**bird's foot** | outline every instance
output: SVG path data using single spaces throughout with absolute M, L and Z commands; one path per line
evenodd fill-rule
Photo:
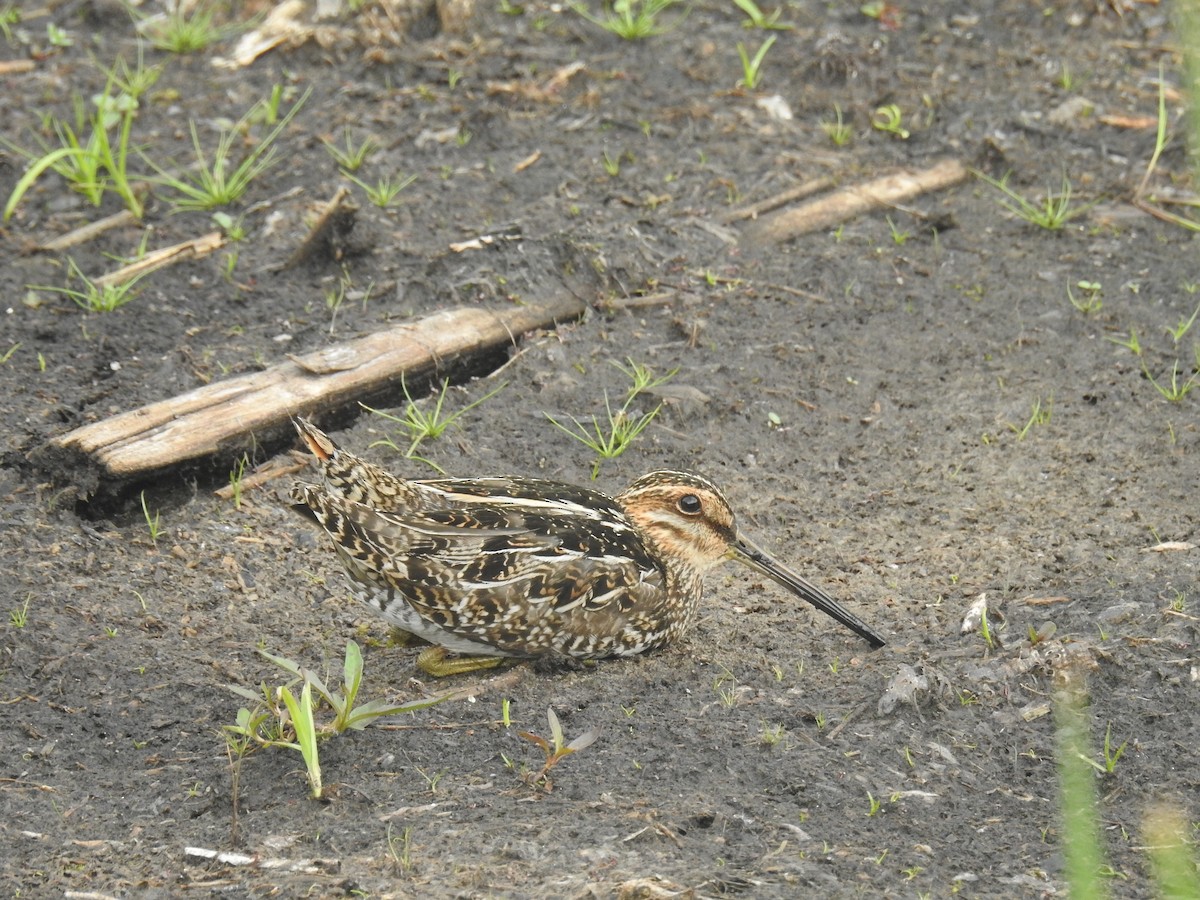
M 435 678 L 461 674 L 494 668 L 506 661 L 506 657 L 472 656 L 448 656 L 449 651 L 439 646 L 429 646 L 417 655 L 416 664 L 420 670 Z

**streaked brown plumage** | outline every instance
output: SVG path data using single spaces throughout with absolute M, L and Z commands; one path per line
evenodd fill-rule
M 348 574 L 354 595 L 397 626 L 451 652 L 484 657 L 530 657 L 552 654 L 581 658 L 635 655 L 665 645 L 682 635 L 694 621 L 705 573 L 727 558 L 741 560 L 841 622 L 878 648 L 885 642 L 827 594 L 778 564 L 737 532 L 732 511 L 720 491 L 707 478 L 664 470 L 640 477 L 616 498 L 561 482 L 507 477 L 412 481 L 401 479 L 341 448 L 308 421 L 297 418 L 295 427 L 318 461 L 323 483 L 296 485 L 291 500 L 328 532 Z

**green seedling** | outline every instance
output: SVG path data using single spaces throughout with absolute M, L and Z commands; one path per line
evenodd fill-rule
M 1135 329 L 1131 328 L 1130 333 L 1128 338 L 1120 338 L 1109 336 L 1105 336 L 1107 340 L 1127 349 L 1136 356 L 1142 356 L 1142 348 Z
M 378 207 L 386 209 L 391 206 L 396 197 L 406 188 L 418 179 L 416 175 L 403 176 L 399 175 L 384 176 L 376 180 L 374 184 L 368 183 L 343 170 L 342 174 L 349 180 L 364 190 L 369 201 Z
M 234 217 L 222 211 L 212 213 L 212 220 L 222 231 L 230 242 L 238 243 L 245 239 L 246 233 L 242 216 Z
M 1169 327 L 1166 329 L 1173 339 L 1176 345 L 1183 339 L 1194 324 L 1198 316 L 1200 316 L 1200 306 L 1199 304 L 1188 319 L 1180 319 L 1177 325 L 1173 328 Z
M 1157 217 L 1191 231 L 1200 231 L 1200 223 L 1195 220 L 1169 212 L 1160 205 L 1155 205 L 1155 198 L 1148 194 L 1147 189 L 1160 157 L 1168 142 L 1169 134 L 1169 118 L 1166 100 L 1166 80 L 1164 76 L 1164 66 L 1160 62 L 1158 85 L 1158 107 L 1155 145 L 1142 178 L 1133 194 L 1133 205 Z M 1194 27 L 1196 36 L 1200 40 L 1200 15 L 1191 10 L 1191 4 L 1185 3 L 1177 10 L 1181 30 Z M 1193 123 L 1198 132 L 1192 136 L 1200 143 L 1200 129 Z M 1185 47 L 1189 46 L 1189 38 L 1185 35 L 1182 39 Z M 1190 116 L 1194 121 L 1197 116 Z
M 508 698 L 503 698 L 501 702 L 501 722 L 505 729 L 511 728 L 511 700 Z
M 145 160 L 159 174 L 153 181 L 176 193 L 175 206 L 181 210 L 207 210 L 232 203 L 244 194 L 254 180 L 278 163 L 276 141 L 312 93 L 310 87 L 265 137 L 260 141 L 236 164 L 233 159 L 234 144 L 241 142 L 249 126 L 250 113 L 245 114 L 232 128 L 221 130 L 211 162 L 201 146 L 194 121 L 189 122 L 196 162 L 195 170 L 181 175 L 170 174 L 151 161 Z
M 1182 384 L 1179 380 L 1179 363 L 1177 359 L 1173 365 L 1170 384 L 1161 383 L 1151 375 L 1144 361 L 1142 365 L 1144 375 L 1163 398 L 1174 403 L 1181 402 L 1191 390 L 1200 384 L 1200 379 L 1196 372 L 1191 373 Z M 1197 364 L 1200 368 L 1200 354 L 1198 354 Z
M 27 594 L 27 596 L 23 604 L 19 607 L 12 609 L 9 614 L 10 622 L 15 628 L 22 629 L 28 624 L 28 612 L 33 596 L 32 592 Z
M 47 41 L 52 46 L 63 48 L 74 46 L 74 40 L 66 30 L 52 22 L 48 22 L 46 26 Z
M 908 231 L 902 230 L 894 224 L 889 215 L 885 216 L 893 243 L 898 246 L 902 246 L 912 234 Z
M 388 822 L 386 834 L 389 853 L 401 875 L 406 875 L 412 871 L 414 864 L 412 852 L 412 826 L 406 826 L 398 837 L 394 836 L 392 832 L 392 823 Z
M 871 792 L 868 791 L 867 795 L 868 799 L 868 806 L 867 817 L 874 817 L 880 810 L 882 805 L 881 801 L 876 799 Z
M 737 704 L 737 696 L 736 679 L 728 669 L 722 666 L 721 672 L 713 678 L 712 688 L 722 706 L 726 709 L 730 709 Z
M 1102 774 L 1112 774 L 1115 770 L 1117 764 L 1125 751 L 1128 741 L 1124 742 L 1114 750 L 1112 746 L 1111 733 L 1112 727 L 1111 722 L 1107 724 L 1103 748 L 1103 762 L 1096 761 L 1086 754 L 1082 755 L 1082 760 Z
M 597 479 L 601 460 L 616 458 L 625 452 L 632 443 L 653 420 L 661 409 L 661 404 L 640 416 L 630 416 L 629 409 L 629 400 L 614 413 L 606 393 L 605 402 L 607 423 L 603 426 L 597 416 L 591 417 L 591 430 L 574 416 L 569 416 L 573 427 L 569 427 L 547 413 L 543 413 L 556 428 L 583 444 L 597 455 L 592 467 L 592 480 Z
M 547 719 L 551 737 L 548 740 L 530 732 L 522 731 L 518 732 L 519 736 L 540 748 L 545 755 L 545 762 L 541 769 L 535 774 L 526 773 L 522 779 L 528 784 L 541 786 L 547 793 L 551 791 L 553 786 L 548 776 L 549 771 L 566 757 L 586 748 L 595 742 L 599 736 L 599 731 L 593 727 L 568 743 L 564 743 L 564 737 L 560 722 L 553 708 L 547 707 Z
M 0 364 L 6 364 L 17 350 L 22 346 L 22 342 L 16 342 L 2 355 L 0 355 Z
M 995 643 L 991 632 L 987 608 L 986 604 L 981 607 L 980 628 L 981 635 L 986 645 L 990 650 L 995 648 Z
M 760 730 L 759 739 L 760 744 L 767 747 L 773 747 L 783 743 L 786 737 L 786 730 L 782 724 L 763 722 Z
M 872 116 L 872 127 L 880 131 L 891 134 L 903 140 L 907 140 L 911 136 L 909 131 L 902 126 L 903 113 L 897 104 L 890 104 L 876 108 Z
M 615 366 L 630 378 L 631 385 L 620 408 L 615 413 L 605 392 L 606 423 L 602 424 L 597 416 L 592 416 L 590 428 L 574 416 L 569 416 L 574 428 L 569 427 L 548 413 L 543 413 L 552 425 L 581 443 L 597 455 L 592 467 L 592 479 L 597 478 L 602 460 L 619 457 L 653 420 L 661 409 L 661 403 L 648 413 L 637 416 L 630 415 L 631 406 L 640 395 L 669 381 L 679 371 L 675 368 L 663 376 L 655 376 L 650 368 L 638 364 L 627 358 L 628 368 L 614 362 Z
M 157 83 L 164 69 L 160 63 L 146 67 L 144 57 L 144 43 L 138 40 L 136 66 L 131 68 L 123 56 L 118 57 L 112 69 L 102 69 L 110 85 L 114 85 L 124 94 L 138 100 Z
M 368 136 L 358 143 L 353 142 L 349 129 L 345 129 L 343 133 L 343 146 L 339 147 L 322 137 L 322 142 L 327 150 L 344 174 L 355 173 L 380 146 L 373 138 Z
M 681 22 L 681 18 L 667 25 L 659 21 L 659 15 L 676 4 L 676 0 L 614 0 L 601 15 L 594 15 L 582 4 L 573 4 L 570 8 L 588 21 L 625 40 L 638 40 L 661 34 L 675 27 Z
M 287 89 L 280 83 L 276 83 L 272 86 L 270 94 L 266 98 L 259 101 L 248 113 L 250 123 L 274 126 L 279 120 L 279 114 Z
M 1103 771 L 1107 774 L 1112 774 L 1117 764 L 1125 751 L 1128 741 L 1121 742 L 1123 743 L 1113 751 L 1111 737 L 1112 726 L 1110 721 L 1107 726 L 1105 736 L 1103 749 L 1104 759 Z
M 1009 423 L 1008 428 L 1017 434 L 1017 441 L 1023 441 L 1036 425 L 1048 424 L 1051 420 L 1053 399 L 1051 395 L 1044 401 L 1039 397 L 1032 406 L 1030 417 L 1024 425 L 1020 427 Z
M 341 277 L 337 281 L 336 286 L 325 290 L 325 307 L 330 311 L 329 322 L 329 334 L 334 334 L 334 330 L 337 326 L 337 314 L 346 300 L 346 293 L 349 288 L 354 286 L 354 282 L 350 278 L 349 272 L 343 269 Z
M 238 24 L 218 25 L 215 20 L 216 15 L 215 4 L 199 4 L 189 9 L 189 4 L 175 4 L 175 9 L 163 18 L 143 18 L 140 26 L 156 49 L 177 54 L 184 54 L 202 51 L 212 44 L 238 33 L 244 27 Z
M 348 641 L 343 666 L 343 688 L 341 692 L 330 689 L 318 676 L 289 659 L 273 655 L 258 647 L 260 654 L 296 677 L 297 681 L 273 690 L 263 683 L 258 693 L 238 686 L 230 686 L 230 690 L 251 702 L 253 706 L 240 708 L 234 725 L 222 726 L 236 778 L 240 760 L 253 750 L 275 746 L 298 751 L 304 760 L 313 797 L 319 797 L 322 793 L 318 740 L 350 730 L 361 730 L 378 717 L 414 712 L 442 702 L 446 696 L 393 705 L 381 700 L 355 705 L 361 687 L 363 667 L 362 651 L 354 641 Z M 332 722 L 318 726 L 315 714 L 322 704 L 328 705 L 335 715 Z M 292 689 L 297 682 L 301 683 L 300 696 L 296 697 Z
M 867 17 L 875 20 L 890 27 L 898 27 L 900 22 L 900 12 L 898 8 L 886 0 L 868 0 L 859 6 L 860 13 Z
M 143 211 L 142 201 L 129 179 L 127 166 L 130 148 L 130 134 L 139 103 L 135 96 L 125 92 L 112 93 L 117 75 L 111 72 L 105 90 L 93 98 L 95 112 L 87 114 L 82 98 L 74 96 L 74 125 L 50 116 L 49 123 L 59 144 L 54 149 L 42 141 L 42 154 L 26 150 L 4 139 L 0 142 L 32 162 L 16 184 L 5 207 L 4 220 L 9 220 L 23 196 L 48 169 L 58 174 L 94 205 L 99 206 L 105 192 L 110 190 L 119 195 L 125 205 L 136 217 L 141 218 Z
M 1069 684 L 1057 695 L 1055 704 L 1060 785 L 1060 801 L 1063 823 L 1063 854 L 1065 871 L 1071 897 L 1096 898 L 1107 896 L 1100 876 L 1104 858 L 1100 842 L 1095 784 L 1087 734 L 1089 717 L 1085 709 L 1083 691 L 1077 684 Z
M 1060 87 L 1064 90 L 1070 92 L 1078 85 L 1073 72 L 1068 62 L 1064 60 L 1061 64 L 1057 81 Z
M 1102 287 L 1100 283 L 1080 279 L 1075 286 L 1081 291 L 1080 297 L 1075 296 L 1069 283 L 1067 287 L 1068 299 L 1074 308 L 1085 315 L 1098 312 L 1103 308 L 1102 295 Z
M 610 154 L 607 149 L 602 152 L 601 164 L 605 171 L 610 177 L 614 178 L 618 176 L 620 172 L 622 154 L 618 153 L 614 156 Z
M 651 367 L 642 365 L 627 357 L 625 366 L 613 360 L 612 365 L 624 374 L 630 379 L 631 384 L 626 393 L 627 400 L 631 401 L 642 393 L 653 391 L 669 382 L 679 371 L 678 367 L 672 369 L 662 376 L 655 375 Z
M 738 81 L 738 85 L 754 91 L 759 85 L 762 77 L 761 67 L 767 53 L 776 41 L 776 35 L 770 35 L 760 46 L 751 58 L 742 42 L 738 42 L 737 50 L 742 67 L 743 77 Z
M 1072 219 L 1084 213 L 1093 206 L 1095 202 L 1072 206 L 1072 188 L 1069 180 L 1064 174 L 1060 190 L 1057 194 L 1049 194 L 1039 203 L 1018 193 L 1007 185 L 1010 172 L 998 181 L 976 170 L 975 175 L 1000 192 L 1004 198 L 998 201 L 1001 206 L 1024 221 L 1047 230 L 1060 230 Z
M 820 124 L 821 128 L 837 147 L 847 146 L 853 138 L 853 130 L 851 126 L 844 122 L 842 111 L 839 104 L 834 103 L 835 121 L 823 120 Z
M 717 695 L 722 707 L 726 709 L 732 709 L 737 703 L 737 693 L 736 686 L 730 682 L 730 684 L 721 686 L 717 688 Z
M 441 779 L 445 776 L 446 769 L 431 775 L 419 766 L 414 766 L 417 772 L 427 784 L 429 790 L 432 795 L 436 796 L 437 786 Z
M 13 40 L 12 26 L 19 24 L 22 19 L 20 10 L 15 6 L 11 4 L 5 4 L 0 10 L 0 34 L 3 34 L 5 41 L 11 43 Z
M 744 28 L 753 28 L 761 30 L 790 30 L 794 28 L 792 24 L 778 22 L 782 12 L 782 8 L 778 8 L 769 16 L 763 13 L 760 7 L 752 0 L 733 0 L 733 2 L 749 17 L 741 23 Z
M 1190 829 L 1180 809 L 1172 805 L 1157 804 L 1147 812 L 1144 829 L 1157 896 L 1169 900 L 1186 900 L 1190 898 L 1200 897 L 1200 869 L 1189 848 L 1195 845 L 1189 834 Z
M 243 479 L 248 460 L 248 456 L 244 453 L 235 465 L 229 476 L 231 495 L 235 509 L 241 510 Z
M 152 515 L 149 510 L 144 491 L 140 494 L 141 506 L 151 542 L 155 546 L 161 533 L 161 516 L 160 511 L 156 510 Z
M 417 448 L 424 440 L 435 440 L 467 413 L 493 397 L 507 386 L 507 382 L 502 383 L 481 397 L 454 413 L 443 414 L 443 408 L 450 382 L 444 382 L 431 411 L 425 411 L 413 400 L 402 375 L 402 387 L 406 400 L 406 405 L 402 416 L 397 416 L 360 404 L 368 411 L 400 426 L 400 430 L 409 442 L 407 449 L 403 450 L 393 439 L 387 438 L 374 442 L 371 446 L 383 445 L 402 453 L 406 458 L 419 459 L 441 471 L 435 464 L 414 455 Z
M 1036 629 L 1031 623 L 1028 627 L 1028 637 L 1031 646 L 1036 646 L 1054 635 L 1057 629 L 1053 622 L 1046 622 Z
M 281 742 L 281 745 L 299 751 L 305 764 L 308 781 L 313 798 L 319 799 L 323 793 L 322 779 L 317 742 L 317 731 L 313 715 L 312 684 L 305 679 L 298 702 L 287 686 L 281 687 L 279 693 L 287 709 L 296 740 L 292 742 Z
M 313 672 L 301 667 L 290 659 L 273 655 L 263 650 L 258 651 L 263 657 L 308 683 L 335 714 L 333 721 L 321 729 L 323 734 L 339 734 L 349 730 L 362 730 L 376 718 L 412 712 L 430 707 L 442 701 L 445 697 L 415 701 L 394 705 L 381 700 L 374 700 L 358 706 L 354 705 L 361 687 L 364 664 L 360 647 L 354 640 L 347 641 L 343 667 L 343 693 L 332 690 Z
M 66 296 L 87 312 L 102 313 L 112 312 L 134 299 L 138 293 L 137 284 L 144 275 L 140 275 L 120 284 L 90 280 L 81 271 L 72 259 L 68 257 L 68 268 L 71 276 L 79 279 L 82 283 L 82 289 L 44 285 L 27 285 L 29 289 L 46 291 Z

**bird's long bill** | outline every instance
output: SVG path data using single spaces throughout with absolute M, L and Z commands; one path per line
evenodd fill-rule
M 865 639 L 874 648 L 883 647 L 886 642 L 862 621 L 843 607 L 827 593 L 780 564 L 742 535 L 738 536 L 730 548 L 734 557 L 770 578 L 793 594 L 803 599 Z

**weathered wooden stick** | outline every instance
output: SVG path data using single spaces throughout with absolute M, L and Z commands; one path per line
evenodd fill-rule
M 308 262 L 320 247 L 329 246 L 332 232 L 340 217 L 347 212 L 352 216 L 355 208 L 345 203 L 351 192 L 344 185 L 339 187 L 332 198 L 323 205 L 305 238 L 280 268 L 289 269 Z
M 220 232 L 211 232 L 203 236 L 149 253 L 135 262 L 95 279 L 94 284 L 101 286 L 120 285 L 159 269 L 187 260 L 199 258 L 214 252 L 224 246 L 224 238 Z
M 68 233 L 39 244 L 35 249 L 42 252 L 58 252 L 89 241 L 111 229 L 128 225 L 137 225 L 138 219 L 128 210 L 123 210 L 117 213 L 79 227 Z
M 967 178 L 967 169 L 959 160 L 943 160 L 929 168 L 916 172 L 901 172 L 862 185 L 848 187 L 795 208 L 760 218 L 746 228 L 743 234 L 744 242 L 751 244 L 775 244 L 800 235 L 832 226 L 875 208 L 888 207 L 926 192 L 943 189 Z
M 176 397 L 84 426 L 50 441 L 34 459 L 71 477 L 88 496 L 104 481 L 129 482 L 193 461 L 250 444 L 252 433 L 283 429 L 289 416 L 300 412 L 310 415 L 324 413 L 387 388 L 407 373 L 427 375 L 458 359 L 515 344 L 519 334 L 577 318 L 585 311 L 583 301 L 568 295 L 548 302 L 495 311 L 466 307 L 442 311 L 410 323 L 296 357 L 263 371 L 210 384 Z
M 719 217 L 720 222 L 727 224 L 747 218 L 754 219 L 769 211 L 828 189 L 835 185 L 835 179 L 831 177 L 821 177 L 800 184 L 778 194 L 747 206 L 728 211 Z

